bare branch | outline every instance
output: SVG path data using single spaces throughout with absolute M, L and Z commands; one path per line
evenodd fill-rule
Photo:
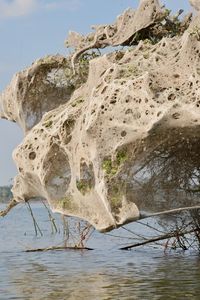
M 139 218 L 140 220 L 143 219 L 154 217 L 161 216 L 169 214 L 173 214 L 185 211 L 190 211 L 198 209 L 200 209 L 200 205 L 196 205 L 198 206 L 186 207 L 180 208 L 169 210 L 164 211 L 160 212 L 157 212 L 152 214 L 148 214 L 142 213 L 140 214 L 140 218 Z
M 29 249 L 24 251 L 27 252 L 42 252 L 56 250 L 93 250 L 92 248 L 84 247 L 76 247 L 78 246 L 73 247 L 59 246 L 53 246 L 51 247 L 45 248 Z
M 178 231 L 173 232 L 157 237 L 150 239 L 147 240 L 143 242 L 137 243 L 120 248 L 120 250 L 128 250 L 132 248 L 134 248 L 148 244 L 153 243 L 164 240 L 169 239 L 175 237 L 181 237 L 187 234 L 195 233 L 199 230 L 195 228 L 187 231 L 181 232 L 176 232 Z
M 33 222 L 36 236 L 38 235 L 38 230 L 40 234 L 42 237 L 43 235 L 43 234 L 35 218 L 31 207 L 29 202 L 27 200 L 26 205 L 27 203 L 27 207 L 30 212 Z
M 0 217 L 4 217 L 9 213 L 11 209 L 15 207 L 19 202 L 17 202 L 14 198 L 10 200 L 6 208 L 5 209 L 0 211 Z

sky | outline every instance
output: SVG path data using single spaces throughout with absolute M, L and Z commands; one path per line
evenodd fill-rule
M 139 2 L 138 0 L 0 0 L 0 92 L 8 85 L 14 73 L 18 72 L 28 66 L 35 60 L 46 55 L 59 53 L 67 56 L 70 51 L 63 46 L 69 30 L 76 31 L 85 34 L 90 31 L 91 25 L 113 23 L 117 15 L 123 12 L 126 8 L 131 7 L 136 8 Z M 16 124 L 0 119 L 0 186 L 6 185 L 12 183 L 12 179 L 17 173 L 12 157 L 12 152 L 17 145 L 22 141 L 23 135 L 21 130 Z M 191 9 L 187 0 L 162 0 L 170 10 L 177 11 L 181 8 L 187 13 Z

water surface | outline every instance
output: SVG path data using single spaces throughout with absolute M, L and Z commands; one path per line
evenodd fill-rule
M 40 204 L 32 204 L 36 218 L 43 231 L 44 237 L 36 237 L 34 231 L 32 220 L 25 206 L 16 207 L 7 217 L 0 220 L 0 296 L 0 300 L 15 299 L 55 300 L 62 299 L 104 300 L 121 299 L 188 299 L 200 299 L 199 293 L 200 289 L 200 257 L 194 252 L 164 252 L 162 247 L 144 247 L 129 251 L 118 250 L 119 246 L 126 244 L 126 240 L 116 238 L 95 232 L 91 237 L 87 245 L 93 247 L 94 251 L 56 251 L 27 253 L 23 251 L 28 248 L 45 247 L 60 244 L 64 238 L 62 234 L 51 235 L 51 229 L 46 210 Z M 122 230 L 117 230 L 112 233 L 118 235 L 122 234 Z M 134 230 L 138 225 L 128 225 Z

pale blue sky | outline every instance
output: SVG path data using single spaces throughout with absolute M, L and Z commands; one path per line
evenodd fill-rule
M 137 7 L 139 0 L 0 0 L 0 92 L 9 83 L 14 73 L 29 65 L 37 58 L 50 54 L 62 53 L 67 56 L 68 50 L 63 46 L 69 30 L 73 30 L 82 33 L 86 33 L 90 30 L 90 26 L 94 24 L 99 24 L 112 23 L 119 14 L 128 7 Z M 15 177 L 16 171 L 15 166 L 12 160 L 12 151 L 15 147 L 22 139 L 22 135 L 21 131 L 16 124 L 4 120 L 0 120 L 0 186 L 10 183 L 9 179 Z M 191 9 L 187 0 L 167 0 L 163 2 L 171 9 L 176 11 L 182 7 L 186 12 Z

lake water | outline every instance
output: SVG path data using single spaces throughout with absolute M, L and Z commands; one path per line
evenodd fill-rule
M 133 240 L 127 240 L 94 232 L 87 244 L 95 249 L 91 251 L 68 250 L 62 251 L 32 252 L 28 253 L 23 251 L 29 248 L 47 247 L 61 243 L 63 239 L 62 232 L 52 236 L 47 211 L 39 204 L 32 204 L 34 214 L 43 232 L 43 237 L 36 237 L 30 214 L 25 206 L 21 205 L 12 210 L 7 217 L 0 219 L 0 300 L 13 299 L 56 300 L 63 299 L 72 300 L 81 299 L 85 300 L 139 299 L 182 299 L 200 299 L 200 257 L 194 252 L 176 252 L 170 251 L 164 252 L 163 247 L 156 247 L 148 246 L 128 251 L 118 250 L 120 246 L 134 242 Z M 121 229 L 110 233 L 114 235 L 129 235 Z M 131 224 L 127 228 L 134 230 L 140 230 L 137 224 Z M 60 216 L 56 215 L 58 223 Z

